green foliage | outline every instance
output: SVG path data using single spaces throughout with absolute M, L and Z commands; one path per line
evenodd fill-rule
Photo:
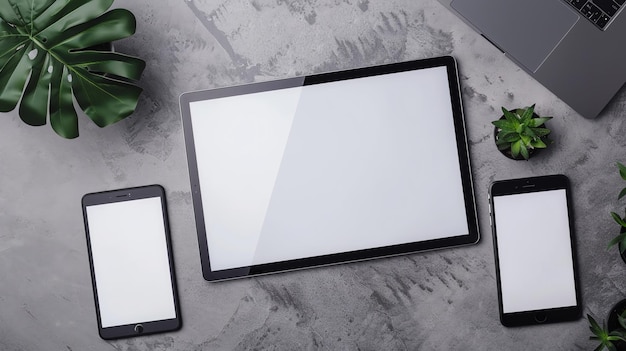
M 514 159 L 520 159 L 520 156 L 527 160 L 529 159 L 529 152 L 534 149 L 541 149 L 547 147 L 546 140 L 551 131 L 547 128 L 541 126 L 553 117 L 533 117 L 535 104 L 531 106 L 523 109 L 518 109 L 510 111 L 502 107 L 504 118 L 491 122 L 497 129 L 496 140 L 496 144 L 499 150 L 504 151 L 508 150 Z
M 590 340 L 595 340 L 601 343 L 593 350 L 600 351 L 606 349 L 610 351 L 616 351 L 616 347 L 614 342 L 620 340 L 626 342 L 626 336 L 625 313 L 618 316 L 619 323 L 621 327 L 620 329 L 612 331 L 608 331 L 605 323 L 601 326 L 596 322 L 594 318 L 587 314 L 590 329 L 593 334 L 590 338 Z
M 57 134 L 66 138 L 78 137 L 78 119 L 73 103 L 72 94 L 80 107 L 98 126 L 103 127 L 118 121 L 133 113 L 142 89 L 131 82 L 139 79 L 146 64 L 140 59 L 118 53 L 90 49 L 95 46 L 131 36 L 135 31 L 135 19 L 131 12 L 119 8 L 104 13 L 112 4 L 113 0 L 0 0 L 0 113 L 13 110 L 21 99 L 19 110 L 20 118 L 29 125 L 37 126 L 46 124 L 48 115 L 52 127 Z
M 609 242 L 608 247 L 609 248 L 619 243 L 618 247 L 619 247 L 621 254 L 626 250 L 626 231 L 620 234 L 615 237 Z M 614 212 L 611 212 L 611 215 L 615 222 L 621 226 L 622 228 L 626 228 L 626 221 L 621 216 Z M 626 166 L 618 162 L 617 164 L 621 178 L 626 181 Z M 626 188 L 623 188 L 618 195 L 618 200 L 626 195 Z

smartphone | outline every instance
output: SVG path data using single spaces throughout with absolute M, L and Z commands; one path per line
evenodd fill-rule
M 177 330 L 181 327 L 181 319 L 173 263 L 165 194 L 163 187 L 156 185 L 86 194 L 82 199 L 82 205 L 99 333 L 102 339 L 112 339 Z
M 518 326 L 576 320 L 581 316 L 581 301 L 578 281 L 573 219 L 571 210 L 570 183 L 565 175 L 550 175 L 537 177 L 496 181 L 490 187 L 489 199 L 496 267 L 500 317 L 501 323 L 506 326 Z

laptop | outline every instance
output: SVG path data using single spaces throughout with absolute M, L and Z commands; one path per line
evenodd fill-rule
M 458 16 L 504 53 L 512 60 L 585 118 L 596 118 L 626 81 L 626 19 L 625 0 L 437 0 Z

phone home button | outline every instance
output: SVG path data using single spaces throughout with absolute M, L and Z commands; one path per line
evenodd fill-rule
M 134 331 L 139 334 L 141 334 L 143 332 L 144 328 L 142 324 L 138 324 L 134 327 Z
M 547 314 L 542 312 L 540 312 L 535 314 L 535 318 L 536 322 L 540 323 L 544 323 L 547 319 Z

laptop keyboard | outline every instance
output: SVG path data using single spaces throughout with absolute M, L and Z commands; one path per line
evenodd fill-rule
M 593 23 L 600 29 L 604 30 L 619 11 L 621 7 L 623 7 L 625 0 L 564 0 L 567 2 L 577 10 L 585 17 Z

